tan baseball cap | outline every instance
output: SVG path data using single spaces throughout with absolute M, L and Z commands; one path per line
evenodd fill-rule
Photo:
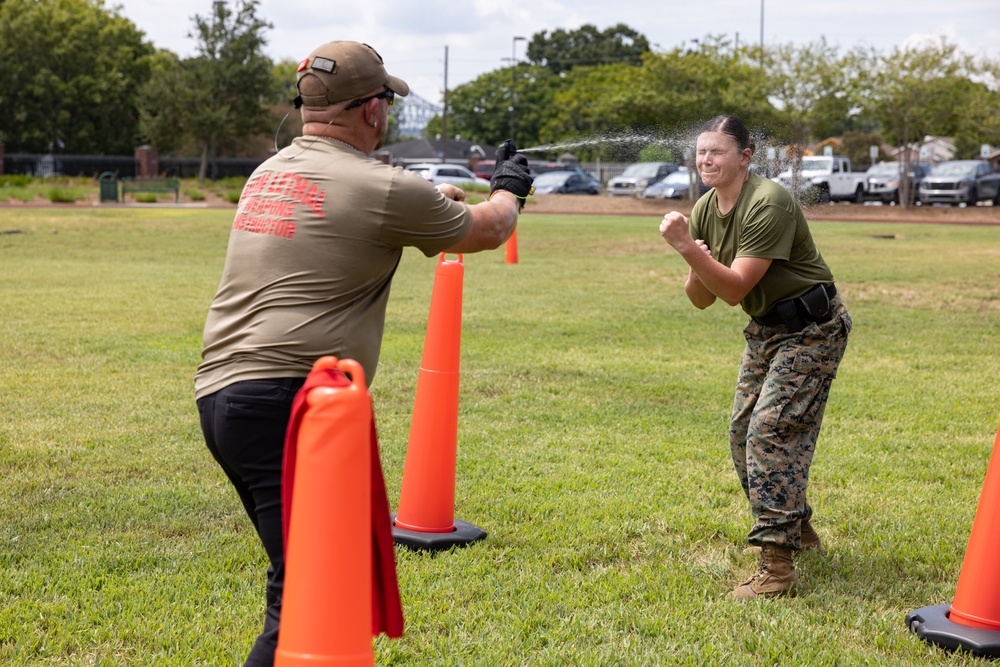
M 406 96 L 409 92 L 408 84 L 401 79 L 389 75 L 385 70 L 381 56 L 370 45 L 349 41 L 332 41 L 317 48 L 299 64 L 297 71 L 297 83 L 310 74 L 319 77 L 326 89 L 326 96 L 298 94 L 302 105 L 309 107 L 321 107 L 361 97 L 383 86 L 401 96 Z

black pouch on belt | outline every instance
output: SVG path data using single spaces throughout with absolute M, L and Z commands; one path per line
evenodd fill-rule
M 819 323 L 825 322 L 831 319 L 832 315 L 832 306 L 827 288 L 823 284 L 819 284 L 812 289 L 796 299 L 796 300 L 806 316 L 812 321 Z

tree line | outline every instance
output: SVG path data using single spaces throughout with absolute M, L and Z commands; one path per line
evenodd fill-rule
M 542 31 L 531 36 L 524 60 L 501 67 L 448 91 L 446 116 L 433 119 L 424 131 L 428 137 L 447 131 L 484 144 L 497 144 L 513 135 L 521 147 L 551 147 L 549 158 L 569 147 L 582 160 L 629 161 L 651 148 L 679 151 L 689 130 L 718 113 L 736 113 L 772 144 L 801 149 L 825 137 L 841 137 L 844 152 L 856 162 L 866 163 L 870 144 L 909 145 L 928 135 L 952 137 L 959 157 L 977 157 L 982 144 L 1000 145 L 1000 61 L 965 54 L 945 38 L 885 53 L 864 46 L 843 50 L 822 40 L 810 44 L 739 45 L 718 34 L 663 52 L 654 52 L 644 35 L 621 23 L 602 31 L 589 24 L 575 30 Z M 135 146 L 149 144 L 165 155 L 199 155 L 203 157 L 262 155 L 299 133 L 298 113 L 291 113 L 296 62 L 274 62 L 264 53 L 270 23 L 258 16 L 259 1 L 207 2 L 206 14 L 193 17 L 190 37 L 195 40 L 196 54 L 188 59 L 152 46 L 133 23 L 100 0 L 0 0 L 0 141 L 8 152 L 87 154 L 131 154 Z M 405 97 L 391 111 L 398 115 L 405 104 Z M 393 123 L 387 143 L 397 139 Z
M 911 145 L 929 135 L 952 137 L 959 157 L 978 157 L 982 143 L 1000 145 L 1000 62 L 966 54 L 945 38 L 885 54 L 874 49 L 859 47 L 844 51 L 821 40 L 803 45 L 736 46 L 724 36 L 707 36 L 691 48 L 681 46 L 660 54 L 649 50 L 646 38 L 623 24 L 600 33 L 590 25 L 573 32 L 537 33 L 530 41 L 525 62 L 491 72 L 449 92 L 448 127 L 465 137 L 506 137 L 513 130 L 520 145 L 575 145 L 574 152 L 587 161 L 617 152 L 631 158 L 650 138 L 668 144 L 671 137 L 683 138 L 707 119 L 724 112 L 739 115 L 773 144 L 802 148 L 826 137 L 841 137 L 844 151 L 858 164 L 869 161 L 869 145 Z M 514 114 L 509 113 L 513 91 Z

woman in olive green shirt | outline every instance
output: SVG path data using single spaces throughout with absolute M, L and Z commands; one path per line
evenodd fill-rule
M 749 171 L 755 146 L 744 123 L 735 116 L 718 116 L 704 126 L 697 140 L 697 167 L 703 183 L 712 188 L 694 206 L 690 219 L 675 211 L 664 216 L 659 233 L 690 266 L 684 289 L 691 302 L 701 310 L 721 299 L 731 306 L 740 305 L 751 318 L 743 331 L 747 342 L 738 378 L 730 426 L 730 446 L 733 463 L 756 520 L 747 538 L 750 544 L 761 547 L 761 560 L 755 573 L 728 595 L 735 600 L 787 594 L 797 580 L 792 556 L 803 549 L 823 550 L 821 542 L 811 525 L 812 509 L 806 499 L 808 476 L 830 388 L 843 355 L 852 323 L 829 269 L 815 245 L 800 206 L 782 186 Z

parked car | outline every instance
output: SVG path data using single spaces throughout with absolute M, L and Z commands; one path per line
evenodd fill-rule
M 659 181 L 646 187 L 641 196 L 647 198 L 674 199 L 682 199 L 687 197 L 691 186 L 691 178 L 695 180 L 696 193 L 699 197 L 710 189 L 703 184 L 697 173 L 692 174 L 686 167 L 681 167 L 676 171 L 672 172 Z
M 918 192 L 920 204 L 946 203 L 955 205 L 963 203 L 974 207 L 978 201 L 991 200 L 994 205 L 1000 205 L 1000 174 L 994 172 L 990 163 L 984 160 L 959 160 L 940 163 L 934 166 L 921 183 Z
M 473 169 L 473 171 L 477 177 L 489 180 L 492 176 L 495 170 L 496 160 L 482 160 L 477 163 Z
M 489 180 L 479 177 L 464 166 L 446 163 L 417 163 L 406 166 L 406 170 L 416 173 L 427 180 L 436 185 L 447 183 L 459 186 L 473 185 L 473 184 L 489 186 Z
M 555 163 L 550 163 L 547 165 L 532 165 L 529 161 L 529 167 L 533 176 L 537 178 L 539 175 L 553 171 L 564 172 L 572 172 L 578 174 L 587 181 L 591 181 L 599 193 L 601 189 L 601 184 L 599 178 L 593 173 L 585 170 L 577 164 L 560 164 L 554 168 Z
M 849 158 L 842 156 L 805 156 L 801 158 L 797 187 L 795 183 L 794 165 L 784 170 L 774 179 L 802 201 L 809 204 L 821 202 L 848 201 L 863 203 L 865 198 L 866 178 L 865 173 L 853 172 Z
M 597 181 L 600 187 L 600 181 L 596 175 L 583 169 L 578 163 L 571 163 L 544 162 L 529 160 L 529 167 L 533 175 L 537 175 L 554 171 L 567 171 L 579 173 L 587 178 Z
M 908 180 L 908 188 L 910 203 L 916 201 L 918 185 L 930 170 L 930 165 L 923 163 L 911 163 L 907 178 L 903 178 L 903 163 L 897 162 L 881 162 L 870 167 L 866 173 L 867 181 L 865 200 L 899 204 L 903 182 Z
M 622 174 L 609 180 L 607 184 L 607 193 L 614 196 L 641 196 L 647 186 L 660 180 L 669 174 L 678 170 L 679 165 L 667 162 L 640 162 L 629 165 Z
M 599 194 L 601 189 L 598 181 L 585 172 L 581 173 L 576 171 L 549 171 L 536 176 L 533 183 L 535 194 L 587 194 L 594 195 Z
M 528 158 L 528 169 L 532 176 L 551 171 L 578 171 L 583 174 L 590 175 L 576 164 L 572 164 L 544 161 Z M 476 175 L 482 178 L 489 180 L 494 173 L 496 160 L 481 160 L 475 166 L 473 170 Z

